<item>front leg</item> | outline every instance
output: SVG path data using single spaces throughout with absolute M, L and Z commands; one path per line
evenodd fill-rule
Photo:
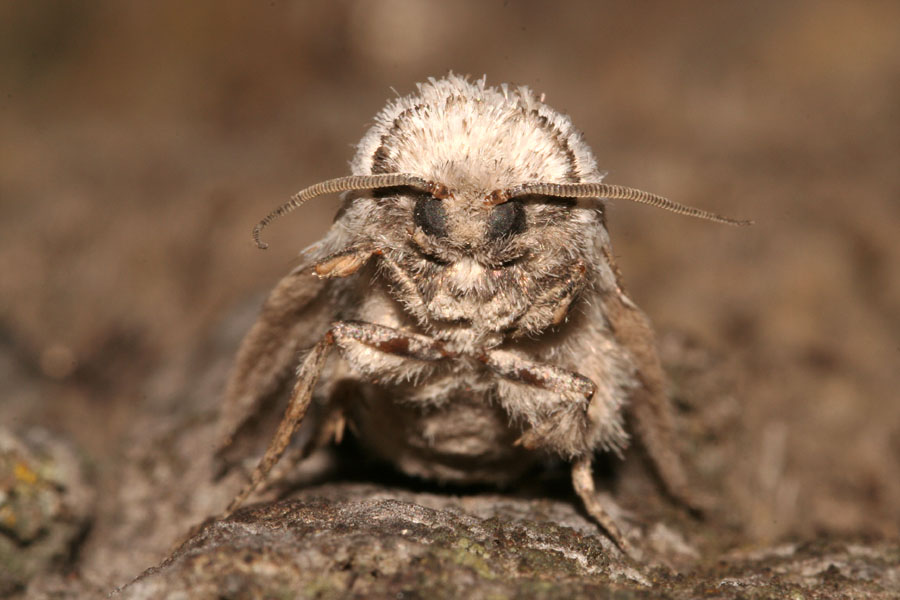
M 542 390 L 551 391 L 563 396 L 571 396 L 572 400 L 584 408 L 593 396 L 596 390 L 595 384 L 588 378 L 578 373 L 545 363 L 531 361 L 514 352 L 502 350 L 491 350 L 476 358 L 495 373 L 508 380 L 529 385 Z
M 588 410 L 597 389 L 595 384 L 588 378 L 578 373 L 551 364 L 533 361 L 516 352 L 498 349 L 486 352 L 477 359 L 502 378 L 498 381 L 498 394 L 504 410 L 515 420 L 527 423 L 530 429 L 520 438 L 520 443 L 530 448 L 542 447 L 562 456 L 577 456 L 593 449 L 588 440 L 589 424 Z
M 230 516 L 260 485 L 284 453 L 293 435 L 300 426 L 309 406 L 315 387 L 335 340 L 330 330 L 324 337 L 305 357 L 298 371 L 297 379 L 291 393 L 286 411 L 263 457 L 251 475 L 250 480 L 231 502 L 222 517 Z

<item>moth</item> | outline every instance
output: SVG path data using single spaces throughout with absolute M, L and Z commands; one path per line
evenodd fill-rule
M 321 195 L 343 193 L 337 217 L 325 237 L 302 253 L 300 264 L 277 284 L 241 345 L 227 388 L 218 456 L 222 461 L 275 393 L 293 381 L 285 414 L 250 480 L 225 511 L 230 515 L 269 476 L 312 406 L 317 419 L 312 433 L 291 458 L 297 462 L 317 447 L 340 437 L 346 423 L 367 449 L 409 475 L 462 484 L 510 482 L 550 455 L 571 463 L 572 482 L 587 511 L 624 552 L 635 552 L 597 498 L 591 464 L 596 451 L 619 452 L 629 443 L 626 415 L 669 494 L 690 506 L 695 504 L 685 471 L 674 447 L 673 417 L 650 323 L 623 289 L 607 233 L 604 199 L 630 200 L 705 219 L 732 224 L 744 223 L 631 188 L 603 183 L 593 153 L 571 121 L 525 87 L 493 86 L 452 75 L 420 84 L 417 93 L 388 103 L 359 143 L 349 176 L 325 181 L 302 190 L 262 220 L 252 234 L 261 249 L 260 231 L 274 220 Z

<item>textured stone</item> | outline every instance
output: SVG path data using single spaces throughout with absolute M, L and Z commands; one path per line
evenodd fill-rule
M 115 595 L 129 599 L 168 598 L 473 598 L 789 598 L 895 598 L 900 592 L 900 545 L 859 545 L 830 542 L 780 546 L 748 552 L 733 552 L 716 560 L 698 560 L 679 573 L 660 564 L 637 564 L 623 557 L 569 502 L 519 499 L 494 495 L 462 497 L 415 493 L 370 485 L 346 484 L 323 486 L 303 492 L 298 498 L 246 507 L 228 519 L 207 524 L 160 565 L 147 571 Z

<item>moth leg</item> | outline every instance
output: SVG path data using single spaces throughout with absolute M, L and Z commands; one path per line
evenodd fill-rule
M 298 464 L 311 455 L 314 451 L 327 445 L 331 442 L 337 444 L 341 443 L 346 422 L 342 410 L 337 410 L 329 415 L 318 429 L 305 444 L 289 449 L 266 478 L 266 483 L 261 486 L 260 491 L 266 491 L 283 485 L 288 482 L 290 472 L 296 468 Z
M 542 363 L 528 360 L 515 353 L 503 350 L 492 350 L 477 357 L 479 361 L 486 365 L 493 372 L 508 380 L 532 386 L 560 394 L 560 403 L 570 403 L 573 395 L 586 411 L 590 400 L 596 391 L 596 385 L 588 378 L 576 372 L 567 370 L 548 363 Z
M 529 449 L 544 448 L 561 455 L 570 456 L 579 454 L 591 443 L 584 437 L 588 434 L 589 410 L 597 388 L 592 380 L 578 373 L 550 364 L 531 361 L 516 353 L 503 350 L 491 350 L 477 358 L 504 381 L 498 382 L 499 400 L 501 406 L 514 421 L 525 422 L 529 425 L 515 443 Z
M 573 462 L 571 474 L 574 489 L 581 499 L 589 515 L 605 530 L 609 537 L 619 548 L 623 552 L 631 558 L 638 559 L 638 554 L 634 548 L 621 532 L 615 521 L 604 508 L 598 499 L 592 472 L 592 455 L 586 455 Z
M 362 321 L 341 321 L 335 323 L 331 331 L 342 354 L 346 355 L 350 352 L 352 342 L 356 342 L 364 346 L 395 357 L 410 358 L 420 361 L 431 362 L 454 357 L 451 353 L 447 352 L 442 343 L 427 336 L 403 331 L 390 327 Z
M 558 325 L 564 322 L 576 298 L 584 288 L 587 278 L 586 274 L 587 270 L 583 261 L 579 260 L 569 265 L 568 274 L 563 278 L 558 280 L 536 298 L 529 310 L 521 316 L 517 322 L 518 326 L 536 333 L 543 330 L 549 324 Z
M 309 406 L 313 392 L 328 355 L 334 343 L 334 337 L 329 332 L 306 356 L 299 370 L 296 382 L 292 390 L 287 409 L 271 442 L 260 462 L 254 470 L 249 481 L 231 502 L 223 515 L 223 518 L 231 515 L 256 489 L 265 478 L 282 455 L 289 444 L 292 436 L 302 421 Z

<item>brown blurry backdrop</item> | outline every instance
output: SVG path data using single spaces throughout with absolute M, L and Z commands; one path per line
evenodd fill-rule
M 144 379 L 201 342 L 235 307 L 272 286 L 300 249 L 323 235 L 334 211 L 335 199 L 321 199 L 267 230 L 268 252 L 255 250 L 248 232 L 259 218 L 302 186 L 346 173 L 354 145 L 388 97 L 413 92 L 415 82 L 452 71 L 500 82 L 528 84 L 580 126 L 612 182 L 641 187 L 689 204 L 757 221 L 752 229 L 733 229 L 622 203 L 611 208 L 610 230 L 627 286 L 660 331 L 681 331 L 735 363 L 741 376 L 734 391 L 744 429 L 730 488 L 744 499 L 748 539 L 767 540 L 821 533 L 897 535 L 900 521 L 900 136 L 900 4 L 892 2 L 502 2 L 498 1 L 182 2 L 108 2 L 4 2 L 0 9 L 0 416 L 14 430 L 38 423 L 73 438 L 101 467 L 112 459 L 127 421 L 142 407 Z

